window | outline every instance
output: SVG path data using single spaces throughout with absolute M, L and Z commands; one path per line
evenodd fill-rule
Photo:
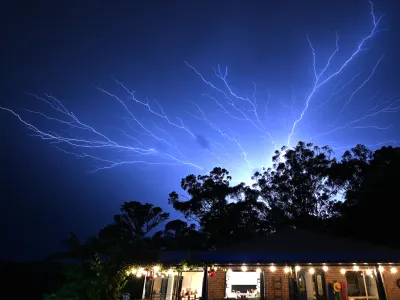
M 363 271 L 347 271 L 346 274 L 347 287 L 348 297 L 357 297 L 357 299 L 362 299 L 375 300 L 379 299 L 377 289 L 376 281 L 374 275 L 368 275 Z

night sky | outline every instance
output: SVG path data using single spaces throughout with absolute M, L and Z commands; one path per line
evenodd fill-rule
M 397 85 L 399 76 L 400 30 L 399 11 L 395 0 L 374 2 L 374 16 L 367 0 L 209 1 L 45 1 L 13 2 L 2 9 L 1 48 L 2 84 L 0 102 L 1 137 L 0 212 L 1 244 L 0 259 L 38 259 L 57 249 L 60 240 L 71 230 L 83 237 L 95 233 L 110 221 L 124 201 L 152 202 L 171 212 L 167 201 L 169 192 L 179 188 L 180 179 L 189 174 L 204 174 L 216 166 L 228 168 L 236 182 L 249 182 L 252 172 L 270 164 L 273 151 L 289 142 L 292 146 L 300 140 L 311 141 L 319 145 L 330 144 L 337 155 L 360 142 L 374 148 L 400 142 L 400 89 Z M 313 53 L 307 35 L 314 50 L 317 77 L 335 50 L 336 32 L 339 48 L 318 83 L 324 83 L 313 92 L 316 79 L 313 67 Z M 34 127 L 25 126 L 13 112 Z M 359 52 L 357 47 L 372 32 L 373 37 L 366 39 Z M 373 32 L 374 24 L 385 14 Z

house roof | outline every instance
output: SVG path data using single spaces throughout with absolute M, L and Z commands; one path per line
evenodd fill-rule
M 284 264 L 289 263 L 314 263 L 318 262 L 331 263 L 354 263 L 358 262 L 373 263 L 400 263 L 400 251 L 378 246 L 363 242 L 321 234 L 299 229 L 285 229 L 267 236 L 254 238 L 223 249 L 215 251 L 207 251 L 187 253 L 180 252 L 162 252 L 160 258 L 164 260 L 174 260 L 178 261 L 190 258 L 190 260 L 206 262 L 218 264 L 235 263 L 280 263 Z

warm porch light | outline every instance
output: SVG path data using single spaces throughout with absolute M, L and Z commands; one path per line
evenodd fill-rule
M 244 273 L 245 272 L 247 271 L 247 267 L 246 266 L 242 266 L 241 269 Z
M 259 268 L 257 268 L 256 271 L 257 273 L 261 273 L 261 269 Z
M 359 271 L 359 267 L 357 266 L 355 266 L 353 267 L 354 271 Z
M 314 268 L 310 268 L 309 271 L 310 274 L 314 274 L 315 273 L 315 269 Z
M 145 272 L 144 268 L 139 268 L 138 271 L 138 273 L 145 273 Z
M 173 271 L 172 269 L 169 269 L 167 273 L 170 275 L 174 272 Z
M 385 269 L 381 266 L 379 266 L 378 269 L 380 272 L 383 272 L 384 270 Z
M 154 272 L 158 272 L 160 269 L 160 267 L 156 265 L 156 266 L 153 267 Z
M 397 269 L 394 267 L 393 266 L 390 270 L 392 274 L 393 274 L 397 273 Z
M 271 272 L 275 272 L 276 271 L 276 267 L 275 266 L 271 266 L 270 269 Z
M 323 266 L 323 271 L 327 272 L 329 269 L 327 266 Z
M 295 269 L 296 273 L 297 272 L 301 269 L 300 266 L 296 266 Z
M 368 269 L 366 271 L 367 276 L 368 275 L 372 275 L 372 270 Z
M 342 268 L 340 271 L 342 275 L 343 273 L 343 276 L 346 272 L 346 270 Z
M 291 270 L 287 267 L 284 268 L 284 273 L 289 273 L 290 271 Z

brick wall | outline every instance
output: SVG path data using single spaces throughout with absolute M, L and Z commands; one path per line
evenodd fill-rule
M 341 282 L 346 280 L 345 274 L 342 274 L 340 271 L 342 267 L 333 266 L 329 266 L 329 267 L 328 271 L 324 272 L 325 276 L 326 285 L 326 289 L 328 292 L 328 284 L 337 281 Z
M 284 273 L 283 269 L 279 269 L 274 272 L 265 271 L 265 286 L 266 300 L 285 300 L 289 299 L 289 290 L 288 275 Z
M 399 270 L 396 274 L 392 274 L 387 270 L 390 268 L 385 268 L 386 272 L 383 272 L 383 278 L 387 295 L 388 300 L 399 300 L 400 298 L 400 289 L 397 285 L 395 280 L 400 279 L 400 275 Z
M 213 277 L 208 276 L 208 297 L 210 300 L 215 299 L 220 299 L 225 298 L 226 290 L 225 292 L 226 284 L 226 272 L 219 270 L 218 269 Z

